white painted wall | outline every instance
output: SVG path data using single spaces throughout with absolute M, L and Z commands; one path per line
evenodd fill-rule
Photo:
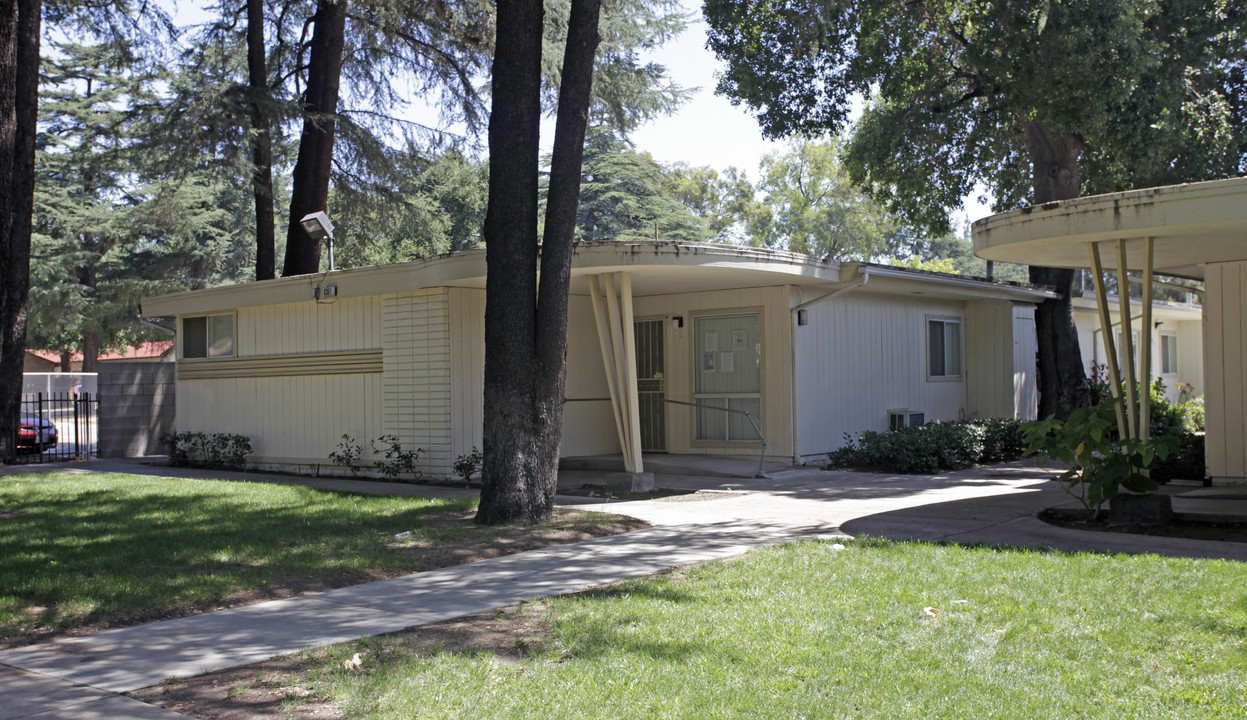
M 485 290 L 452 288 L 448 291 L 450 326 L 451 403 L 450 454 L 454 458 L 482 447 L 483 413 L 484 324 Z
M 1014 335 L 1013 305 L 1006 301 L 985 301 L 965 302 L 964 313 L 964 328 L 966 355 L 966 415 L 973 418 L 1012 417 L 1014 413 L 1014 367 L 1015 355 L 1011 348 L 1007 353 L 1005 341 Z
M 193 380 L 179 380 L 176 427 L 180 431 L 241 433 L 252 437 L 254 463 L 321 464 L 345 433 L 359 439 L 383 435 L 381 374 L 362 375 L 324 375 Z M 381 348 L 381 298 L 364 296 L 330 303 L 304 302 L 240 309 L 235 320 L 236 349 L 239 357 L 373 349 Z
M 609 395 L 604 362 L 602 358 L 591 301 L 588 296 L 571 296 L 569 300 L 567 374 L 565 397 L 570 400 L 564 407 L 563 430 L 560 452 L 562 457 L 570 457 L 620 453 L 620 445 Z
M 927 420 L 956 419 L 967 409 L 966 380 L 929 380 L 926 372 L 926 321 L 928 316 L 965 317 L 965 303 L 853 292 L 809 307 L 809 325 L 797 328 L 796 338 L 798 455 L 805 457 L 828 452 L 844 444 L 844 436 L 864 430 L 886 430 L 888 410 L 901 408 L 924 412 Z
M 1215 478 L 1247 479 L 1247 360 L 1244 356 L 1244 339 L 1247 335 L 1247 262 L 1208 263 L 1205 273 L 1205 296 L 1204 317 L 1207 343 L 1205 359 L 1206 405 L 1206 457 L 1209 475 Z
M 1151 355 L 1152 378 L 1161 378 L 1166 386 L 1166 398 L 1172 402 L 1177 401 L 1179 392 L 1178 383 L 1185 382 L 1193 387 L 1192 397 L 1205 395 L 1203 354 L 1204 350 L 1204 332 L 1202 319 L 1178 320 L 1164 316 L 1154 318 L 1154 322 L 1163 322 L 1162 328 L 1154 329 L 1152 336 Z M 1075 307 L 1073 314 L 1085 370 L 1090 375 L 1095 365 L 1106 364 L 1106 355 L 1097 311 Z M 1172 334 L 1178 338 L 1178 373 L 1161 373 L 1161 339 L 1162 334 Z M 1111 309 L 1112 321 L 1117 322 L 1121 316 L 1114 300 Z M 1125 336 L 1120 333 L 1120 326 L 1114 325 L 1114 342 Z M 1135 321 L 1133 331 L 1136 337 L 1141 337 L 1139 321 Z M 1140 311 L 1136 305 L 1133 314 L 1138 315 Z

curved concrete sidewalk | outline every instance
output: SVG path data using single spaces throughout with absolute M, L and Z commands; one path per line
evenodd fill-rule
M 890 476 L 789 469 L 769 479 L 663 478 L 662 485 L 705 491 L 697 495 L 629 503 L 576 504 L 640 517 L 654 524 L 648 529 L 367 584 L 0 652 L 0 720 L 19 718 L 174 718 L 182 716 L 117 695 L 162 681 L 250 663 L 276 655 L 387 632 L 508 605 L 536 597 L 574 592 L 620 579 L 651 574 L 674 566 L 735 556 L 752 547 L 810 537 L 867 534 L 887 537 L 1030 546 L 1069 550 L 1099 550 L 1247 560 L 1247 545 L 1074 531 L 1053 527 L 1034 518 L 1036 510 L 1070 501 L 1058 486 L 1033 466 L 1014 464 L 938 476 Z M 345 481 L 348 490 L 418 494 L 424 486 Z M 239 479 L 306 483 L 330 489 L 344 481 L 279 478 L 238 473 Z M 132 463 L 101 462 L 83 466 L 92 470 L 169 472 Z M 1215 496 L 1189 504 L 1243 510 L 1247 516 L 1247 501 Z

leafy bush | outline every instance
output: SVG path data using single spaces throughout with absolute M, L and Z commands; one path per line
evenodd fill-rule
M 379 458 L 372 463 L 382 475 L 392 481 L 397 480 L 404 475 L 412 475 L 414 480 L 419 480 L 422 474 L 416 467 L 423 449 L 404 450 L 397 435 L 385 435 L 369 442 L 373 454 Z M 344 434 L 335 451 L 329 453 L 328 457 L 335 464 L 350 470 L 352 477 L 356 477 L 365 463 L 361 460 L 363 445 L 348 434 Z
M 1204 435 L 1191 432 L 1186 432 L 1177 436 L 1177 450 L 1164 458 L 1157 458 L 1151 469 L 1151 477 L 1159 483 L 1165 483 L 1175 479 L 1192 480 L 1203 480 L 1206 472 L 1205 443 Z
M 900 473 L 928 474 L 946 470 L 962 469 L 978 463 L 1014 460 L 1020 458 L 1024 445 L 1021 424 L 1017 420 L 991 419 L 968 421 L 941 421 L 885 432 L 863 431 L 855 438 L 846 435 L 847 445 L 829 454 L 828 468 L 858 467 L 880 469 Z
M 474 446 L 469 454 L 459 455 L 453 463 L 452 468 L 455 474 L 463 481 L 465 485 L 469 484 L 473 475 L 478 471 L 482 463 L 483 457 L 480 450 Z
M 1152 467 L 1157 458 L 1164 460 L 1177 450 L 1179 442 L 1176 437 L 1159 435 L 1145 441 L 1135 438 L 1120 438 L 1117 428 L 1116 411 L 1111 403 L 1103 402 L 1092 407 L 1076 409 L 1064 423 L 1052 417 L 1027 424 L 1025 432 L 1029 444 L 1026 450 L 1027 455 L 1035 455 L 1038 461 L 1055 460 L 1068 467 L 1059 477 L 1066 490 L 1097 515 L 1103 503 L 1117 495 L 1120 489 L 1136 493 L 1148 493 L 1157 489 L 1157 482 L 1144 471 Z
M 416 467 L 419 457 L 423 451 L 420 447 L 410 451 L 403 449 L 396 435 L 385 435 L 370 443 L 374 454 L 383 456 L 376 462 L 376 466 L 383 476 L 392 481 L 405 474 L 413 475 L 416 481 L 423 475 Z M 383 449 L 378 449 L 377 442 L 382 443 Z
M 1205 429 L 1205 408 L 1204 399 L 1202 396 L 1188 399 L 1180 403 L 1176 406 L 1182 414 L 1183 418 L 1183 425 L 1187 432 L 1203 432 Z
M 337 449 L 329 453 L 328 458 L 337 465 L 348 468 L 351 473 L 352 477 L 356 476 L 361 466 L 360 457 L 363 449 L 362 445 L 358 443 L 349 434 L 343 434 L 341 442 L 337 445 Z
M 1023 429 L 1024 425 L 1022 421 L 1011 418 L 991 418 L 971 423 L 982 424 L 984 431 L 983 443 L 984 447 L 979 462 L 1006 462 L 1021 458 L 1027 445 Z
M 169 450 L 170 463 L 175 466 L 241 470 L 245 468 L 247 458 L 252 452 L 250 437 L 242 434 L 186 432 L 169 431 L 162 438 Z

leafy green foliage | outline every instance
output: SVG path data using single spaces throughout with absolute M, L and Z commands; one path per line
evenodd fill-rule
M 181 172 L 168 172 L 168 150 L 151 142 L 158 87 L 169 78 L 146 67 L 127 47 L 114 43 L 83 45 L 60 43 L 44 67 L 36 166 L 37 178 L 31 274 L 30 346 L 66 351 L 83 351 L 93 363 L 96 350 L 162 338 L 139 321 L 138 305 L 142 296 L 241 279 L 250 263 L 251 237 L 238 232 L 229 208 L 238 206 L 229 183 L 217 174 L 194 166 L 193 158 L 181 157 Z
M 577 219 L 577 240 L 592 242 L 640 240 L 697 241 L 706 239 L 710 234 L 705 225 L 684 206 L 664 193 L 664 172 L 662 167 L 649 156 L 633 150 L 628 142 L 604 127 L 589 130 L 586 140 Z
M 897 254 L 901 259 L 890 263 L 899 266 L 922 270 L 982 278 L 987 276 L 987 262 L 974 256 L 969 239 L 950 234 L 939 236 L 920 236 L 904 243 Z M 1030 282 L 1026 266 L 1003 263 L 995 263 L 993 271 L 993 280 L 1024 283 Z
M 481 451 L 474 446 L 470 453 L 458 455 L 452 466 L 452 470 L 458 478 L 464 482 L 465 486 L 470 484 L 472 478 L 480 469 L 483 457 Z
M 948 231 L 948 214 L 980 181 L 992 190 L 998 210 L 1026 204 L 1034 185 L 1025 127 L 1045 127 L 1055 136 L 1075 138 L 1084 151 L 1079 164 L 1083 187 L 1093 193 L 1241 174 L 1247 145 L 1247 14 L 1242 4 L 1213 0 L 1147 2 L 1103 0 L 996 2 L 968 0 L 934 3 L 898 3 L 887 0 L 708 0 L 704 11 L 710 30 L 709 46 L 728 64 L 717 91 L 752 109 L 767 135 L 836 133 L 848 125 L 851 96 L 864 95 L 868 103 L 849 140 L 847 162 L 852 178 L 912 223 Z
M 355 267 L 399 262 L 451 252 L 477 248 L 483 245 L 481 234 L 486 206 L 488 171 L 486 162 L 471 158 L 453 149 L 429 158 L 410 145 L 405 152 L 395 154 L 395 173 L 387 182 L 365 186 L 339 184 L 332 192 L 330 202 L 335 209 L 336 260 L 339 267 Z
M 394 481 L 405 475 L 412 475 L 414 480 L 419 480 L 422 474 L 417 468 L 418 460 L 424 449 L 418 448 L 409 451 L 403 448 L 397 435 L 383 435 L 376 440 L 369 441 L 374 454 L 380 458 L 375 462 L 378 471 L 389 480 Z
M 1157 489 L 1157 482 L 1145 472 L 1154 465 L 1157 458 L 1164 460 L 1179 448 L 1179 439 L 1172 436 L 1152 436 L 1146 441 L 1135 438 L 1122 438 L 1117 430 L 1116 412 L 1112 403 L 1103 402 L 1091 407 L 1076 409 L 1065 422 L 1051 418 L 1026 424 L 1025 435 L 1028 443 L 1026 455 L 1035 455 L 1037 462 L 1055 461 L 1066 468 L 1058 478 L 1069 493 L 1097 515 L 1104 502 L 1111 500 L 1121 489 L 1134 493 L 1148 493 Z
M 250 437 L 241 434 L 186 432 L 171 431 L 162 436 L 162 440 L 167 447 L 171 465 L 175 466 L 218 469 L 241 470 L 245 468 L 247 458 L 252 452 Z
M 761 162 L 758 190 L 764 194 L 763 206 L 769 211 L 750 218 L 749 227 L 751 244 L 782 249 L 837 260 L 868 260 L 893 254 L 901 237 L 899 224 L 883 207 L 853 186 L 840 159 L 840 150 L 837 141 L 794 140 L 785 152 L 768 154 Z
M 1151 469 L 1151 477 L 1160 484 L 1175 480 L 1204 481 L 1207 471 L 1204 433 L 1184 432 L 1174 436 L 1177 442 L 1176 449 L 1164 458 L 1157 457 Z
M 862 431 L 854 438 L 846 437 L 846 445 L 830 453 L 827 468 L 868 468 L 908 474 L 929 474 L 941 471 L 962 469 L 978 463 L 1011 461 L 1021 457 L 1024 445 L 1020 421 L 1010 419 L 988 419 L 967 421 L 938 421 L 916 426 L 882 432 Z
M 744 230 L 751 224 L 751 218 L 760 213 L 770 213 L 765 205 L 757 201 L 755 188 L 744 172 L 731 166 L 722 174 L 710 167 L 692 167 L 685 163 L 675 163 L 664 167 L 661 193 L 680 203 L 705 225 L 710 241 L 743 244 L 747 241 Z
M 364 447 L 355 441 L 349 434 L 343 434 L 342 439 L 338 444 L 335 450 L 328 453 L 328 458 L 337 465 L 349 469 L 353 478 L 357 475 L 361 467 L 360 457 Z

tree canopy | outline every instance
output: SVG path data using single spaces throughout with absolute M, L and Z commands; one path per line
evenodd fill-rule
M 838 260 L 869 260 L 893 254 L 901 237 L 901 224 L 878 203 L 852 184 L 841 162 L 838 144 L 834 140 L 822 141 L 799 139 L 790 143 L 786 151 L 767 155 L 761 162 L 758 188 L 763 194 L 760 211 L 752 213 L 748 219 L 752 244 L 783 249 Z
M 710 28 L 710 46 L 728 65 L 718 91 L 751 108 L 766 134 L 838 132 L 848 126 L 853 97 L 865 97 L 865 108 L 849 134 L 846 162 L 853 181 L 912 223 L 947 233 L 950 213 L 980 181 L 993 191 L 997 210 L 1077 197 L 1086 189 L 1095 192 L 1236 175 L 1247 169 L 1247 8 L 1225 0 L 915 0 L 707 0 L 704 13 Z M 1039 343 L 1040 413 L 1063 415 L 1090 401 L 1068 300 L 1073 271 L 1030 267 L 1030 280 L 1057 288 L 1060 297 L 1042 303 L 1035 316 Z
M 587 138 L 581 175 L 580 196 L 577 220 L 577 240 L 593 242 L 639 240 L 658 240 L 692 242 L 704 240 L 710 235 L 707 229 L 687 208 L 664 192 L 666 173 L 663 167 L 646 154 L 636 152 L 628 142 L 606 128 L 595 128 Z
M 718 91 L 751 108 L 768 136 L 836 131 L 848 126 L 853 95 L 866 97 L 866 108 L 850 134 L 847 161 L 853 178 L 913 221 L 946 231 L 949 213 L 981 181 L 993 191 L 998 210 L 1047 199 L 1035 196 L 1031 143 L 1067 139 L 1080 159 L 1074 170 L 1085 190 L 1097 192 L 1243 173 L 1247 136 L 1247 13 L 1241 4 L 1215 0 L 932 1 L 899 3 L 888 0 L 708 0 L 705 11 L 713 50 L 729 64 Z

